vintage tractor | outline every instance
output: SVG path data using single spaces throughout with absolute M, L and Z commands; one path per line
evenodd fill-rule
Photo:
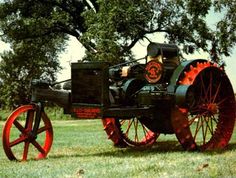
M 236 112 L 236 107 L 234 93 L 230 82 L 223 68 L 212 62 L 203 59 L 191 60 L 180 62 L 179 55 L 179 50 L 177 46 L 170 44 L 150 43 L 147 48 L 147 55 L 144 59 L 127 62 L 118 65 L 112 66 L 105 62 L 84 62 L 72 63 L 71 72 L 70 90 L 55 90 L 49 83 L 39 80 L 32 81 L 32 96 L 31 103 L 18 107 L 8 118 L 3 129 L 3 145 L 5 153 L 10 160 L 26 160 L 32 157 L 38 158 L 45 158 L 50 150 L 53 139 L 53 130 L 52 125 L 44 110 L 44 105 L 45 101 L 52 101 L 64 108 L 65 114 L 70 114 L 79 119 L 101 119 L 109 139 L 113 141 L 114 145 L 120 147 L 124 147 L 128 146 L 136 148 L 150 147 L 161 133 L 166 134 L 175 134 L 179 142 L 185 150 L 206 150 L 221 149 L 227 146 L 233 132 Z

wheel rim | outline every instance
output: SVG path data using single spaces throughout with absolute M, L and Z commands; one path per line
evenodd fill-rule
M 120 120 L 113 118 L 106 118 L 108 119 L 103 119 L 104 129 L 105 129 L 108 136 L 108 138 L 112 140 L 116 146 L 120 146 L 125 147 L 123 146 L 140 147 L 147 147 L 152 146 L 155 142 L 159 134 L 155 133 L 151 131 L 143 124 L 136 118 L 133 118 L 129 120 Z
M 199 70 L 197 67 L 191 69 L 191 72 L 186 73 L 185 78 L 183 79 L 181 84 L 192 84 L 194 88 L 191 95 L 192 97 L 188 99 L 188 108 L 179 108 L 179 110 L 182 114 L 182 119 L 178 122 L 183 123 L 179 129 L 179 133 L 176 134 L 182 145 L 187 149 L 195 149 L 197 145 L 197 147 L 202 150 L 206 150 L 219 149 L 224 148 L 228 143 L 231 137 L 233 131 L 235 119 L 235 103 L 234 94 L 230 83 L 227 77 L 224 72 L 215 66 L 210 66 L 209 65 Z M 190 77 L 192 82 L 190 82 L 188 74 L 193 73 L 192 71 L 199 71 Z
M 134 147 L 147 147 L 151 146 L 155 143 L 157 138 L 160 135 L 157 133 L 155 133 L 150 130 L 135 117 L 136 118 L 134 118 L 127 120 L 117 120 L 116 123 L 117 127 L 120 127 L 122 133 L 122 137 L 123 139 L 129 146 Z
M 31 133 L 33 128 L 35 115 L 35 109 L 34 105 L 25 105 L 18 108 L 9 116 L 3 129 L 3 147 L 5 152 L 7 156 L 10 160 L 15 160 L 24 161 L 30 159 L 41 159 L 46 157 L 51 147 L 53 139 L 53 131 L 51 123 L 46 114 L 42 112 L 41 118 L 43 122 L 41 122 L 36 137 L 33 137 Z
M 108 137 L 108 139 L 110 139 L 114 144 L 114 146 L 119 147 L 125 147 L 128 145 L 123 141 L 122 136 L 122 134 L 120 128 L 117 127 L 115 122 L 116 122 L 114 118 L 105 118 L 103 119 L 102 120 L 102 124 L 103 122 L 104 129 Z

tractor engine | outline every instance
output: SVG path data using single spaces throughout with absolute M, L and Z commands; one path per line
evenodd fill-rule
M 121 64 L 109 68 L 109 73 L 110 87 L 109 85 L 110 93 L 110 98 L 111 104 L 118 105 L 128 106 L 133 105 L 140 106 L 159 105 L 159 101 L 171 96 L 167 93 L 167 88 L 171 77 L 176 67 L 179 65 L 178 50 L 177 46 L 168 44 L 150 43 L 147 49 L 147 56 L 143 64 L 136 62 L 130 64 L 128 63 L 125 65 Z
M 173 132 L 170 122 L 171 122 L 171 111 L 175 102 L 174 93 L 169 91 L 169 84 L 173 73 L 180 62 L 178 56 L 179 50 L 177 46 L 170 44 L 150 43 L 147 48 L 147 56 L 141 61 L 136 60 L 123 63 L 110 67 L 108 63 L 101 62 L 73 63 L 72 66 L 72 94 L 71 98 L 72 102 L 72 114 L 79 118 L 104 118 L 109 117 L 127 119 L 139 116 L 138 120 L 151 130 L 156 132 L 171 133 Z M 164 123 L 161 125 L 157 123 Z
M 147 56 L 143 63 L 134 62 L 117 65 L 113 67 L 109 67 L 109 97 L 110 103 L 112 107 L 123 107 L 152 108 L 152 112 L 147 115 L 149 116 L 138 119 L 145 124 L 149 129 L 154 130 L 160 130 L 163 132 L 167 132 L 171 131 L 170 125 L 171 110 L 174 104 L 174 97 L 173 93 L 168 93 L 168 86 L 171 77 L 175 69 L 179 65 L 178 50 L 177 46 L 168 44 L 151 43 L 148 47 Z M 160 128 L 158 122 L 163 122 L 165 126 Z M 152 122 L 149 122 L 151 118 Z
M 79 118 L 110 118 L 128 120 L 131 118 L 135 118 L 153 132 L 164 133 L 168 134 L 174 132 L 171 118 L 173 118 L 173 111 L 176 111 L 176 105 L 180 108 L 197 107 L 195 102 L 198 97 L 199 90 L 193 82 L 198 71 L 201 71 L 213 65 L 205 60 L 200 59 L 192 61 L 187 61 L 180 63 L 179 56 L 179 50 L 177 46 L 172 44 L 150 43 L 147 48 L 147 54 L 145 58 L 127 62 L 112 66 L 105 62 L 90 62 L 72 63 L 72 75 L 71 110 L 72 116 Z M 190 114 L 195 114 L 192 110 Z

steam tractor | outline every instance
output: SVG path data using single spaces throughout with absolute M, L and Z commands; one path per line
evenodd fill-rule
M 235 97 L 231 84 L 224 70 L 217 64 L 207 60 L 202 59 L 190 60 L 180 62 L 178 46 L 171 44 L 151 43 L 147 46 L 147 56 L 140 61 L 136 60 L 123 63 L 113 66 L 105 62 L 82 62 L 72 63 L 71 70 L 70 90 L 55 90 L 50 83 L 40 80 L 36 80 L 32 81 L 32 98 L 29 104 L 18 107 L 8 118 L 3 129 L 3 145 L 5 153 L 10 160 L 26 160 L 35 155 L 36 159 L 45 158 L 50 150 L 53 140 L 53 128 L 51 123 L 44 110 L 45 101 L 52 101 L 64 109 L 65 114 L 69 114 L 79 119 L 101 119 L 106 133 L 115 146 L 122 147 L 130 146 L 135 148 L 144 147 L 149 147 L 155 142 L 159 134 L 175 134 L 179 142 L 185 150 L 207 150 L 222 149 L 226 147 L 232 135 L 234 128 L 236 110 Z

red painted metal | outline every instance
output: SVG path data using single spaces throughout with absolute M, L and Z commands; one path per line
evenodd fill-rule
M 102 120 L 102 121 L 104 128 L 105 131 L 108 136 L 108 140 L 109 138 L 114 144 L 114 146 L 119 147 L 125 147 L 128 145 L 123 141 L 122 137 L 122 133 L 119 127 L 117 127 L 115 122 L 116 122 L 114 118 L 105 118 L 103 119 Z
M 123 139 L 129 146 L 134 147 L 147 147 L 151 146 L 155 143 L 157 138 L 160 135 L 156 133 L 155 133 L 150 130 L 135 117 L 129 120 L 119 120 L 119 123 L 115 124 L 119 127 L 120 127 L 123 133 L 122 136 Z
M 158 82 L 160 79 L 162 75 L 163 69 L 163 68 L 161 63 L 154 60 L 151 61 L 146 64 L 145 70 L 145 74 L 144 76 L 145 78 L 148 82 L 153 84 Z
M 224 148 L 228 143 L 231 137 L 233 131 L 235 120 L 235 103 L 234 94 L 230 83 L 227 77 L 223 71 L 215 64 L 208 62 L 199 63 L 195 66 L 191 66 L 189 70 L 185 72 L 184 77 L 178 82 L 182 85 L 194 85 L 194 90 L 192 94 L 189 98 L 188 108 L 176 108 L 172 117 L 172 123 L 174 127 L 175 132 L 178 139 L 185 149 L 190 150 L 198 149 L 202 150 L 206 150 L 219 149 Z
M 82 119 L 96 119 L 101 117 L 101 110 L 100 108 L 90 107 L 92 108 L 86 107 L 79 107 L 77 108 L 73 108 L 73 113 L 75 113 L 76 117 Z
M 108 138 L 112 140 L 116 146 L 124 146 L 124 142 L 127 146 L 138 148 L 141 147 L 149 147 L 153 145 L 156 141 L 156 140 L 159 135 L 159 133 L 155 133 L 150 130 L 144 125 L 136 118 L 133 118 L 129 120 L 117 120 L 113 118 L 108 118 L 110 119 L 103 119 L 103 124 L 106 131 L 108 135 Z
M 8 118 L 4 127 L 2 136 L 3 140 L 3 147 L 5 152 L 7 156 L 10 160 L 15 160 L 24 161 L 30 159 L 40 159 L 46 157 L 51 147 L 53 139 L 53 131 L 51 123 L 44 111 L 41 116 L 42 121 L 38 130 L 37 131 L 37 135 L 33 137 L 32 133 L 36 111 L 34 105 L 23 105 L 15 110 Z

